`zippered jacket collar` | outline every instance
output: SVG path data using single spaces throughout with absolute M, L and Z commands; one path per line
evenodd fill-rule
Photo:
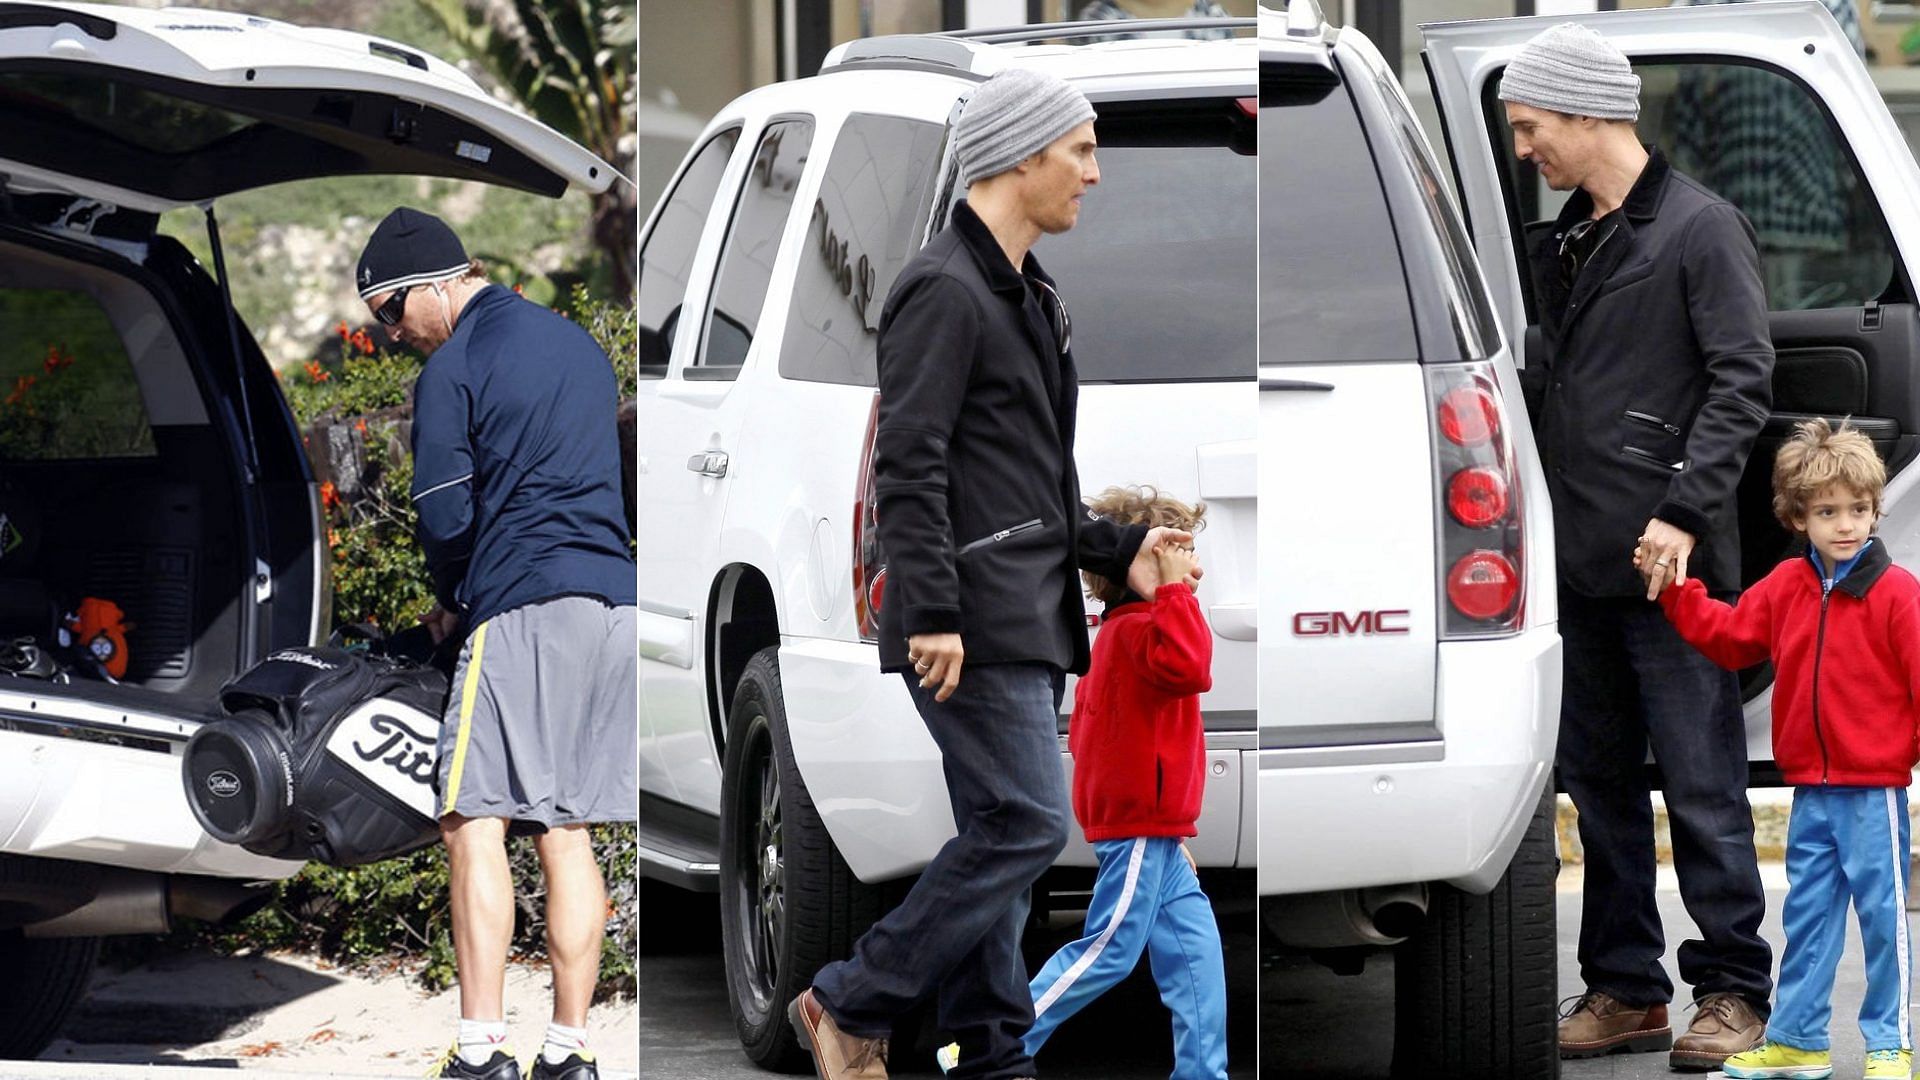
M 1872 537 L 1857 555 L 1837 566 L 1833 588 L 1847 593 L 1857 599 L 1864 599 L 1868 592 L 1893 563 L 1884 545 L 1878 542 L 1878 537 Z M 1825 587 L 1826 575 L 1818 551 L 1808 542 L 1805 553 L 1807 562 L 1814 575 L 1816 587 Z

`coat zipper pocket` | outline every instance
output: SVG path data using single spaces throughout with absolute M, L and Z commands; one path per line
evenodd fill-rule
M 1011 536 L 1043 526 L 1042 519 L 1036 518 L 996 532 L 987 536 L 969 542 L 957 549 L 956 555 L 965 554 L 984 546 L 1002 541 Z
M 1679 427 L 1651 414 L 1632 410 L 1627 410 L 1624 415 L 1628 418 L 1663 430 L 1667 433 L 1674 436 L 1679 436 L 1683 433 Z
M 1677 472 L 1682 470 L 1684 463 L 1670 462 L 1651 452 L 1631 445 L 1622 445 L 1622 452 L 1643 459 L 1664 469 Z

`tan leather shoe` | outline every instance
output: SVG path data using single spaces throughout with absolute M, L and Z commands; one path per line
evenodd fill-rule
M 1569 999 L 1570 1004 L 1563 1012 L 1558 1031 L 1560 1057 L 1565 1058 L 1585 1058 L 1620 1052 L 1649 1052 L 1666 1050 L 1674 1045 L 1665 1004 L 1640 1007 L 1625 1004 L 1602 992 L 1590 990 L 1577 998 Z
M 1734 1054 L 1758 1047 L 1765 1039 L 1766 1023 L 1748 1002 L 1735 994 L 1722 992 L 1705 995 L 1696 1004 L 1697 1010 L 1686 1033 L 1673 1041 L 1669 1067 L 1681 1070 L 1707 1071 L 1721 1068 L 1726 1058 Z
M 813 1056 L 819 1080 L 887 1080 L 888 1041 L 884 1039 L 865 1039 L 843 1033 L 809 988 L 791 1002 L 788 1008 L 789 1019 L 801 1043 Z

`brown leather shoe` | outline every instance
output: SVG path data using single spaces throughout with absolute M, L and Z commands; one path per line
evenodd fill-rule
M 1765 1037 L 1766 1023 L 1746 1000 L 1732 993 L 1720 992 L 1706 995 L 1696 1002 L 1697 1010 L 1687 1032 L 1673 1042 L 1669 1067 L 1681 1070 L 1705 1071 L 1719 1069 L 1730 1055 L 1760 1046 Z
M 887 1080 L 888 1040 L 855 1037 L 842 1032 L 810 988 L 790 1002 L 788 1016 L 801 1044 L 813 1057 L 819 1080 Z
M 1649 1052 L 1667 1050 L 1674 1045 L 1665 1003 L 1639 1007 L 1625 1004 L 1600 991 L 1590 990 L 1573 1000 L 1563 1011 L 1558 1031 L 1559 1049 L 1561 1058 L 1584 1058 L 1622 1052 Z

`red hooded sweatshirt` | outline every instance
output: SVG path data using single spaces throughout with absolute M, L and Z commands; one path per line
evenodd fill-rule
M 1827 587 L 1808 556 L 1789 558 L 1743 594 L 1735 607 L 1710 598 L 1697 577 L 1664 591 L 1659 600 L 1681 635 L 1720 667 L 1737 670 L 1771 658 L 1775 666 L 1772 739 L 1775 760 L 1789 784 L 1907 787 L 1920 750 L 1916 743 L 1920 696 L 1920 587 L 1913 575 L 1892 563 L 1882 539 L 1874 539 L 1839 580 Z
M 1195 836 L 1204 785 L 1204 734 L 1197 696 L 1210 688 L 1212 635 L 1193 593 L 1183 582 L 1159 587 L 1154 600 L 1127 603 L 1108 609 L 1094 643 L 1088 673 L 1076 684 L 1068 747 L 1074 760 L 1072 806 L 1088 840 Z

